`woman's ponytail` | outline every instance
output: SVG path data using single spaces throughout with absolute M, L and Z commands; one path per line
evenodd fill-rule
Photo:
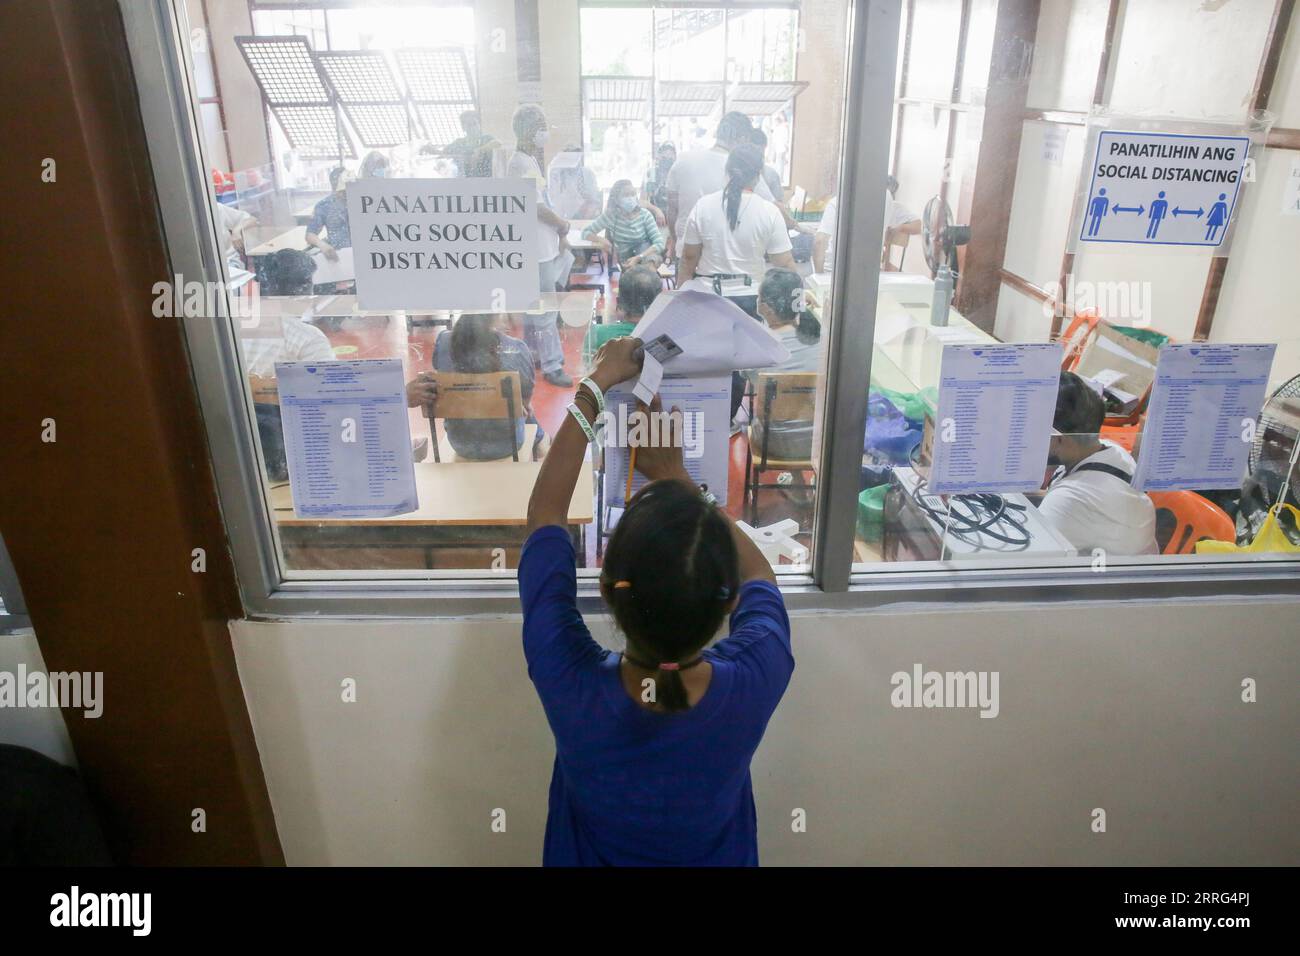
M 733 148 L 727 158 L 726 171 L 728 179 L 723 191 L 724 207 L 731 230 L 735 231 L 738 226 L 740 206 L 744 191 L 755 183 L 763 168 L 763 159 L 761 151 L 755 146 L 746 144 Z

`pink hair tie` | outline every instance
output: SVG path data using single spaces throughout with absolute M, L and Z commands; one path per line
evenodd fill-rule
M 658 666 L 659 670 L 671 671 L 675 671 L 679 670 L 681 665 L 676 662 L 661 662 Z

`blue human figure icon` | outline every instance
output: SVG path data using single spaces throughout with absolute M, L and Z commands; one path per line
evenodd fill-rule
M 1102 187 L 1090 202 L 1089 207 L 1089 218 L 1088 237 L 1097 235 L 1102 220 L 1108 211 L 1110 202 L 1106 195 L 1106 188 Z
M 1169 205 L 1165 198 L 1165 191 L 1160 191 L 1157 199 L 1151 201 L 1149 216 L 1149 222 L 1146 235 L 1147 240 L 1156 238 L 1160 225 L 1167 214 Z
M 1226 223 L 1228 210 L 1225 193 L 1220 193 L 1216 202 L 1211 206 L 1207 220 L 1206 241 L 1215 241 L 1219 230 Z

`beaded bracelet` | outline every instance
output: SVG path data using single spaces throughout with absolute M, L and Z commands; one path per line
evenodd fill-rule
M 606 404 L 603 392 L 600 388 L 589 376 L 580 381 L 579 386 L 586 385 L 596 401 L 597 405 L 597 415 L 604 412 Z

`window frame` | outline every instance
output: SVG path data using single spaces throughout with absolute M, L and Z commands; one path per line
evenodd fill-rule
M 868 185 L 885 181 L 891 140 L 866 133 L 892 127 L 901 5 L 883 0 L 852 0 L 846 37 L 845 113 L 841 124 L 840 207 L 856 210 L 837 223 L 833 302 L 861 303 L 849 323 L 838 309 L 826 329 L 823 422 L 810 573 L 778 576 L 792 611 L 848 610 L 904 604 L 1097 601 L 1197 596 L 1225 600 L 1231 595 L 1264 598 L 1300 595 L 1295 561 L 1118 566 L 1099 576 L 1086 568 L 884 570 L 852 571 L 861 452 L 868 403 L 859 370 L 871 367 L 878 277 L 876 250 L 884 215 L 883 190 Z M 519 612 L 514 573 L 492 578 L 377 579 L 360 572 L 346 580 L 284 579 L 280 575 L 271 515 L 256 456 L 251 415 L 242 391 L 229 387 L 242 376 L 232 323 L 223 297 L 217 317 L 181 319 L 212 457 L 212 468 L 247 615 L 260 619 L 324 616 L 349 618 L 505 616 Z M 205 280 L 220 276 L 217 235 L 209 203 L 182 0 L 119 0 L 138 94 L 172 274 Z M 594 577 L 579 580 L 579 606 L 587 612 L 603 608 Z

